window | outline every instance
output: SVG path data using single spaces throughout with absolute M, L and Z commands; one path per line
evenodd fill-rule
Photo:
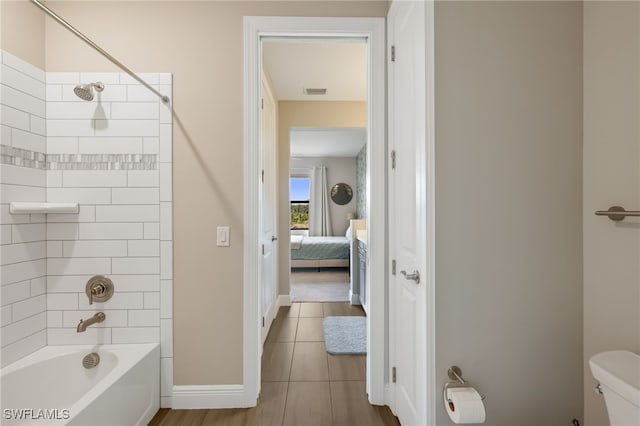
M 290 177 L 290 209 L 291 213 L 290 222 L 292 230 L 309 230 L 309 211 L 310 189 L 310 177 Z

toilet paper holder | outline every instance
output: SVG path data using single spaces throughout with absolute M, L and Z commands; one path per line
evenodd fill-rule
M 444 400 L 448 403 L 452 403 L 451 399 L 447 397 L 447 390 L 451 387 L 461 387 L 468 386 L 468 382 L 462 378 L 462 374 L 461 369 L 457 366 L 451 366 L 448 370 L 447 374 L 451 381 L 445 383 L 443 390 L 443 396 Z M 482 400 L 485 400 L 486 396 L 482 394 L 480 394 Z

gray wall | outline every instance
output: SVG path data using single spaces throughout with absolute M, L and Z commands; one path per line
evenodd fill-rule
M 582 323 L 582 3 L 576 2 L 437 2 L 436 7 L 436 311 L 436 370 L 438 387 L 445 383 L 447 367 L 459 364 L 466 378 L 486 395 L 487 425 L 532 426 L 570 425 L 572 417 L 583 417 Z M 451 425 L 439 398 L 436 424 Z
M 629 218 L 617 225 L 606 218 L 594 216 L 593 212 L 616 205 L 635 210 L 640 207 L 640 2 L 585 2 L 584 7 L 584 363 L 585 382 L 584 397 L 586 426 L 599 426 L 608 423 L 604 400 L 593 392 L 596 383 L 591 374 L 588 361 L 596 352 L 625 348 L 640 354 L 640 220 Z

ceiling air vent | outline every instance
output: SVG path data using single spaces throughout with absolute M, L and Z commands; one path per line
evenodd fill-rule
M 305 87 L 304 92 L 306 95 L 326 95 L 327 91 L 327 89 L 325 88 L 306 88 Z

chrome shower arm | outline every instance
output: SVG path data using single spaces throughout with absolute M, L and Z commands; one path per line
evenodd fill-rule
M 169 97 L 159 92 L 138 76 L 131 70 L 78 30 L 38 0 L 29 0 L 34 4 L 82 40 L 114 64 L 120 68 L 133 78 L 157 95 L 165 103 L 169 103 Z

